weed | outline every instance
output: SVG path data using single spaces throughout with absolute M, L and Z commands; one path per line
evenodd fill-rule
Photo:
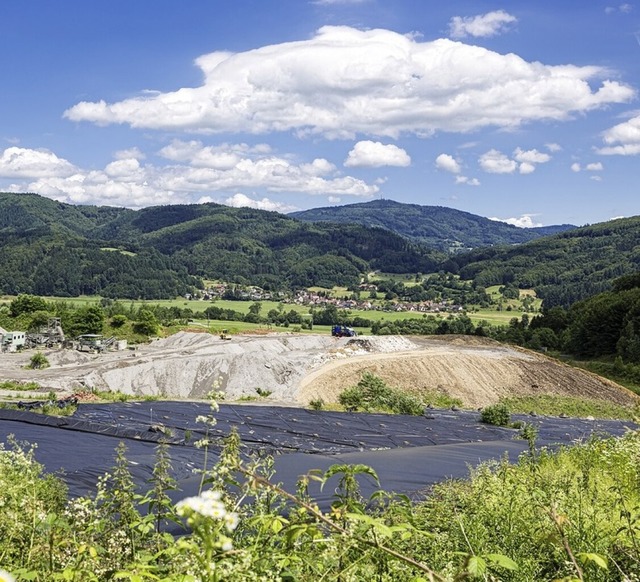
M 378 480 L 374 471 L 365 465 L 337 465 L 301 477 L 296 495 L 273 483 L 273 458 L 246 459 L 236 430 L 228 438 L 215 466 L 203 468 L 201 492 L 174 505 L 168 494 L 175 489 L 167 446 L 161 443 L 147 494 L 141 496 L 134 485 L 123 445 L 118 446 L 115 467 L 99 481 L 96 496 L 67 500 L 60 480 L 44 474 L 29 448 L 13 442 L 9 450 L 0 445 L 0 578 L 105 582 L 112 580 L 158 580 L 218 582 L 225 580 L 374 580 L 380 582 L 419 580 L 462 582 L 473 578 L 509 582 L 537 582 L 541 580 L 617 581 L 637 579 L 640 562 L 640 465 L 640 432 L 628 432 L 623 438 L 593 439 L 580 445 L 523 456 L 514 464 L 505 459 L 484 464 L 472 470 L 469 479 L 450 481 L 434 486 L 427 500 L 416 502 L 379 491 L 373 499 L 363 499 L 359 478 Z M 323 512 L 309 496 L 308 485 L 313 479 L 328 487 L 330 480 L 337 481 L 330 510 Z M 218 405 L 212 400 L 211 413 L 196 420 L 207 427 L 207 435 L 199 444 L 207 449 Z M 164 524 L 185 522 L 190 528 L 176 539 L 161 531 Z M 525 424 L 520 433 L 535 448 L 536 430 Z M 386 388 L 369 378 L 374 393 L 387 394 Z
M 102 390 L 94 390 L 93 393 L 101 400 L 108 402 L 126 402 L 132 399 L 130 395 L 120 392 L 122 391 Z
M 445 409 L 454 407 L 459 408 L 463 408 L 463 403 L 461 399 L 453 397 L 438 391 L 429 391 L 425 392 L 420 392 L 420 396 L 425 405 L 430 405 L 435 408 Z
M 8 380 L 0 382 L 0 390 L 17 391 L 37 391 L 43 389 L 40 385 L 35 382 L 23 382 Z
M 320 397 L 315 399 L 314 399 L 309 402 L 309 406 L 314 410 L 315 410 L 319 411 L 324 409 L 325 405 L 325 404 L 324 400 Z
M 534 412 L 541 415 L 554 416 L 564 415 L 575 418 L 585 418 L 590 417 L 607 419 L 630 419 L 637 418 L 640 414 L 640 407 L 622 406 L 609 401 L 551 395 L 541 395 L 537 396 L 522 396 L 505 398 L 501 400 L 509 409 L 513 413 L 527 413 Z

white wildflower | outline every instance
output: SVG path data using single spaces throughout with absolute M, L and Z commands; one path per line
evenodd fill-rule
M 192 517 L 194 514 L 227 523 L 227 515 L 236 515 L 228 513 L 221 499 L 221 493 L 217 491 L 209 490 L 198 496 L 185 498 L 176 505 L 176 509 L 179 515 L 186 517 Z
M 238 525 L 239 521 L 239 517 L 238 517 L 237 513 L 231 512 L 227 512 L 227 513 L 224 519 L 227 530 L 231 532 L 231 531 L 235 530 Z
M 223 543 L 221 547 L 222 550 L 226 552 L 231 551 L 233 548 L 232 541 L 228 539 L 226 539 Z
M 16 582 L 16 578 L 11 574 L 5 570 L 4 569 L 0 569 L 0 582 Z

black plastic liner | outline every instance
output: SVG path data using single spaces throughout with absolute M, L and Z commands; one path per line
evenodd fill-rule
M 214 442 L 210 448 L 209 463 L 215 463 L 224 438 L 234 426 L 241 436 L 245 456 L 272 454 L 276 457 L 274 480 L 293 492 L 298 477 L 313 469 L 325 470 L 335 463 L 365 464 L 377 471 L 382 489 L 414 496 L 443 479 L 467 477 L 470 468 L 481 462 L 506 456 L 513 462 L 529 445 L 517 437 L 519 431 L 479 423 L 479 413 L 468 411 L 427 410 L 424 416 L 329 412 L 294 408 L 250 405 L 222 405 L 214 415 L 218 423 L 208 431 Z M 0 442 L 12 433 L 18 441 L 36 444 L 35 457 L 50 472 L 59 473 L 68 486 L 70 495 L 77 496 L 94 493 L 98 477 L 113 469 L 118 442 L 125 441 L 132 476 L 143 489 L 151 477 L 157 444 L 161 441 L 168 441 L 174 474 L 181 489 L 172 495 L 176 500 L 197 493 L 200 479 L 196 472 L 203 467 L 204 453 L 193 444 L 205 435 L 206 427 L 195 418 L 211 413 L 207 403 L 154 401 L 110 404 L 81 404 L 73 417 L 51 417 L 27 411 L 0 410 Z M 626 430 L 638 428 L 633 422 L 511 415 L 513 420 L 522 420 L 538 427 L 538 446 L 557 446 L 583 440 L 593 435 L 622 435 Z M 314 484 L 310 491 L 322 507 L 328 507 L 335 485 L 332 481 L 322 490 Z M 363 491 L 367 496 L 377 488 L 369 477 L 362 480 Z

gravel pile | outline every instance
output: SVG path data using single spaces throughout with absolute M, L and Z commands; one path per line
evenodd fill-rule
M 154 395 L 169 398 L 202 399 L 214 388 L 224 391 L 229 400 L 250 399 L 282 403 L 298 402 L 298 388 L 303 377 L 326 363 L 358 356 L 416 349 L 416 345 L 406 338 L 390 336 L 384 337 L 336 338 L 326 335 L 273 334 L 266 336 L 233 336 L 229 341 L 207 333 L 180 332 L 168 338 L 131 350 L 95 355 L 66 350 L 53 351 L 46 353 L 52 367 L 39 371 L 27 371 L 18 367 L 11 370 L 11 361 L 0 361 L 0 372 L 5 378 L 34 379 L 43 385 L 62 391 L 85 389 L 111 390 L 139 396 Z

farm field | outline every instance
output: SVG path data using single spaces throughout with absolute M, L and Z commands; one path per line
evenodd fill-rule
M 158 306 L 167 308 L 176 307 L 182 309 L 192 309 L 194 313 L 201 312 L 212 306 L 220 308 L 233 310 L 243 314 L 249 313 L 249 307 L 257 302 L 251 300 L 245 301 L 238 301 L 218 299 L 213 301 L 189 300 L 182 298 L 167 300 L 119 300 L 124 306 L 138 308 L 145 306 Z M 507 311 L 505 305 L 503 310 L 482 308 L 468 311 L 466 314 L 475 325 L 483 320 L 494 326 L 507 325 L 514 318 L 521 318 L 522 312 L 514 309 L 517 302 L 513 301 L 512 311 Z M 352 317 L 361 317 L 375 322 L 382 321 L 393 322 L 404 319 L 419 319 L 430 315 L 445 318 L 450 314 L 427 314 L 419 312 L 405 311 L 385 311 L 352 309 L 348 310 Z M 196 327 L 209 327 L 214 333 L 224 328 L 234 333 L 256 330 L 267 330 L 271 329 L 265 324 L 253 324 L 244 322 L 209 320 L 197 318 L 194 320 Z M 302 314 L 308 314 L 310 310 L 309 306 L 273 301 L 258 301 L 262 306 L 260 315 L 265 317 L 270 310 L 282 308 L 286 312 L 293 310 Z M 61 301 L 77 307 L 81 307 L 99 303 L 102 298 L 98 296 L 81 296 L 77 297 L 50 297 L 44 298 L 50 301 Z M 14 297 L 4 296 L 0 298 L 0 303 L 8 304 Z M 366 333 L 369 328 L 356 328 L 359 333 Z M 336 297 L 345 296 L 339 290 L 335 290 Z M 536 308 L 539 308 L 540 300 L 536 299 Z M 314 326 L 315 331 L 321 330 L 321 326 Z M 536 313 L 529 313 L 530 318 Z M 329 332 L 329 326 L 325 326 Z

